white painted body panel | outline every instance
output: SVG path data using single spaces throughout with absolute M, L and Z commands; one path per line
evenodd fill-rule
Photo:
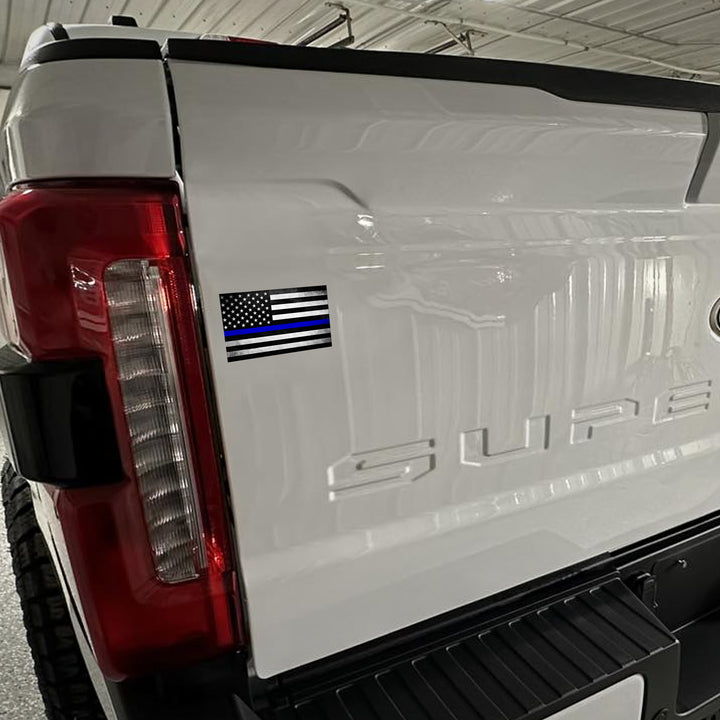
M 662 531 L 719 508 L 720 406 L 713 387 L 720 377 L 720 345 L 709 331 L 708 312 L 720 293 L 720 207 L 685 207 L 683 200 L 705 136 L 702 114 L 572 102 L 529 88 L 428 80 L 253 68 L 170 61 L 178 107 L 189 218 L 237 528 L 256 670 L 263 678 L 309 662 Z M 333 347 L 228 364 L 226 359 L 218 294 L 325 284 L 329 290 Z M 369 466 L 385 462 L 384 476 Z
M 641 720 L 644 696 L 644 681 L 641 675 L 634 675 L 547 718 L 547 720 Z
M 83 178 L 94 177 L 117 178 L 127 177 L 170 178 L 176 176 L 169 104 L 163 67 L 160 61 L 126 59 L 70 60 L 33 66 L 19 75 L 5 110 L 0 151 L 0 177 L 5 186 L 30 179 Z

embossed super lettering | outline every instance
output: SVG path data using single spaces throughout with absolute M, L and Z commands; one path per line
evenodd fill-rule
M 709 409 L 711 393 L 711 381 L 710 380 L 672 388 L 656 398 L 653 422 L 656 424 L 703 412 Z
M 434 440 L 424 440 L 417 442 L 352 454 L 343 458 L 328 469 L 328 499 L 332 502 L 344 498 L 411 483 L 432 470 L 435 464 Z
M 523 445 L 513 448 L 496 448 L 491 445 L 491 436 L 489 428 L 484 428 L 468 431 L 461 434 L 461 463 L 468 465 L 481 465 L 513 459 L 542 452 L 549 446 L 549 430 L 550 416 L 544 416 L 528 418 L 525 424 L 525 437 Z
M 710 410 L 712 398 L 712 380 L 703 380 L 669 388 L 656 396 L 653 402 L 644 405 L 632 398 L 623 398 L 577 408 L 570 410 L 570 432 L 566 442 L 572 446 L 588 443 L 621 426 L 630 429 L 632 423 L 644 421 L 651 427 L 682 420 Z M 328 468 L 328 499 L 333 502 L 344 498 L 410 484 L 434 470 L 436 465 L 435 439 L 425 439 L 395 446 L 350 454 Z M 506 444 L 487 426 L 460 432 L 460 461 L 463 465 L 481 467 L 516 460 L 545 452 L 551 448 L 551 416 L 547 414 L 525 418 L 520 442 Z
M 631 420 L 639 414 L 639 403 L 629 398 L 615 401 L 574 409 L 571 414 L 572 420 L 570 443 L 575 444 L 591 440 L 598 429 L 606 426 L 613 425 Z
M 527 418 L 525 422 L 525 442 L 521 447 L 498 449 L 493 446 L 491 429 L 486 427 L 462 432 L 460 437 L 461 463 L 465 465 L 484 466 L 501 461 L 508 461 L 550 449 L 550 435 L 549 430 L 551 418 L 547 416 Z M 640 420 L 643 412 L 640 402 L 629 397 L 597 404 L 579 407 L 571 411 L 571 419 L 569 444 L 574 445 L 590 442 L 612 426 Z M 710 410 L 712 381 L 705 380 L 670 388 L 657 396 L 645 414 L 653 425 L 680 420 Z

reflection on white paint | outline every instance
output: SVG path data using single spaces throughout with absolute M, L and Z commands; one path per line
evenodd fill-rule
M 624 481 L 661 467 L 720 451 L 720 433 L 710 437 L 599 467 L 489 496 L 480 501 L 451 506 L 433 513 L 385 525 L 381 528 L 363 530 L 337 537 L 332 547 L 317 542 L 265 555 L 262 563 L 245 569 L 252 574 L 252 581 L 282 584 L 289 574 L 303 570 L 347 563 L 369 551 L 388 551 L 407 546 L 484 523 L 494 518 L 503 517 L 592 491 L 615 482 Z M 603 543 L 609 536 L 609 532 L 592 529 L 584 538 L 589 545 Z M 645 514 L 648 519 L 655 510 L 649 507 Z
M 571 102 L 530 88 L 171 62 L 184 146 L 184 168 L 193 239 L 253 636 L 253 657 L 260 677 L 272 675 L 638 540 L 719 508 L 720 402 L 671 422 L 652 424 L 653 401 L 665 390 L 719 378 L 720 344 L 711 337 L 707 314 L 720 293 L 720 207 L 686 207 L 683 200 L 704 139 L 703 117 L 696 113 Z M 334 347 L 228 368 L 216 297 L 229 288 L 279 287 L 328 283 Z M 328 468 L 374 449 L 408 446 L 432 438 L 433 468 L 404 483 L 401 474 L 337 501 L 329 500 Z M 548 416 L 546 450 L 501 461 L 461 464 L 461 433 L 488 428 L 488 454 L 526 446 L 525 421 Z M 641 409 L 625 423 L 605 413 L 572 436 L 573 410 L 600 407 L 627 398 Z M 362 480 L 362 468 L 348 466 L 348 481 Z

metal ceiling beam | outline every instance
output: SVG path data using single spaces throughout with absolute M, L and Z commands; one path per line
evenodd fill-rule
M 567 14 L 557 13 L 547 10 L 540 10 L 525 6 L 512 6 L 514 9 L 551 20 L 559 20 L 576 24 L 598 30 L 617 33 L 624 35 L 622 39 L 633 38 L 653 42 L 671 47 L 682 48 L 688 46 L 715 46 L 720 45 L 719 41 L 712 40 L 704 41 L 675 41 L 662 38 L 642 32 L 631 31 L 615 25 L 602 23 L 577 17 L 576 13 L 587 10 L 588 6 Z M 688 17 L 678 21 L 674 21 L 658 28 L 654 28 L 651 32 L 655 32 L 660 29 L 693 20 L 699 17 L 720 11 L 719 7 L 697 15 Z M 615 39 L 608 42 L 615 42 Z
M 371 8 L 415 19 L 419 21 L 435 21 L 448 25 L 458 25 L 475 30 L 562 46 L 582 52 L 592 52 L 610 57 L 644 63 L 671 70 L 684 74 L 716 78 L 720 77 L 720 72 L 712 70 L 704 70 L 696 68 L 690 68 L 662 61 L 651 57 L 616 51 L 600 46 L 594 46 L 561 38 L 543 35 L 523 30 L 513 30 L 501 26 L 482 23 L 458 17 L 447 16 L 441 13 L 436 14 L 431 12 L 413 11 L 385 4 L 376 0 L 349 0 L 348 4 Z
M 324 37 L 341 26 L 346 25 L 346 37 L 330 46 L 334 48 L 346 47 L 354 42 L 354 38 L 352 30 L 352 18 L 348 9 L 340 3 L 330 2 L 325 2 L 326 6 L 341 10 L 337 18 L 327 23 L 299 41 L 297 46 L 307 46 Z

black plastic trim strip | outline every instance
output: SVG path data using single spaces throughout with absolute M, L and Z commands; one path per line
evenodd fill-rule
M 246 659 L 243 652 L 219 657 L 157 674 L 130 679 L 120 682 L 106 681 L 107 686 L 117 720 L 261 720 L 242 698 L 242 681 Z
M 138 27 L 137 21 L 134 17 L 130 16 L 120 15 L 112 15 L 110 23 L 114 26 L 133 27 Z
M 708 113 L 706 117 L 707 133 L 696 168 L 690 183 L 686 197 L 686 202 L 691 203 L 698 203 L 702 188 L 715 158 L 720 144 L 720 114 L 714 113 Z
M 0 396 L 3 414 L 2 428 L 6 445 L 11 452 L 15 469 L 26 479 L 66 488 L 96 486 L 121 481 L 124 477 L 102 361 L 98 358 L 30 362 L 8 345 L 0 350 Z
M 709 112 L 720 112 L 720 86 L 705 83 L 626 74 L 572 67 L 510 61 L 408 53 L 249 44 L 208 40 L 170 38 L 164 46 L 165 56 L 172 60 L 235 64 L 260 67 L 437 79 L 532 87 L 575 101 Z
M 53 22 L 55 23 L 50 23 L 46 26 L 52 36 L 56 41 L 63 40 L 68 40 L 69 36 L 67 32 L 62 24 L 57 22 Z
M 349 674 L 328 678 L 319 686 L 290 688 L 285 700 L 263 715 L 274 720 L 323 720 L 341 717 L 348 720 L 410 720 L 419 717 L 418 709 L 424 709 L 427 717 L 441 719 L 528 720 L 549 716 L 635 674 L 645 675 L 645 717 L 671 717 L 667 710 L 674 704 L 680 655 L 678 641 L 615 575 L 586 586 L 575 588 L 536 607 L 526 608 L 485 627 L 468 627 L 460 637 L 452 637 L 400 657 L 384 657 L 379 664 L 363 667 Z
M 88 59 L 142 59 L 161 60 L 162 56 L 157 42 L 150 40 L 111 38 L 77 38 L 48 43 L 39 47 L 29 54 L 23 64 L 26 68 L 31 65 L 67 60 Z
M 643 562 L 648 557 L 665 552 L 671 549 L 709 534 L 720 533 L 720 509 L 686 522 L 647 538 L 635 542 L 610 554 L 611 561 L 614 566 L 620 568 L 633 566 Z
M 616 571 L 609 553 L 530 581 L 493 596 L 445 613 L 334 655 L 289 671 L 279 677 L 280 683 L 293 694 L 297 688 L 308 689 L 325 683 L 327 676 L 349 676 L 365 672 L 379 664 L 383 665 L 389 657 L 398 658 L 411 655 L 428 647 L 461 638 L 471 629 L 480 630 L 526 610 L 546 605 L 552 599 L 568 595 L 580 588 L 593 585 L 616 576 Z M 257 687 L 258 700 L 267 690 L 260 680 Z

